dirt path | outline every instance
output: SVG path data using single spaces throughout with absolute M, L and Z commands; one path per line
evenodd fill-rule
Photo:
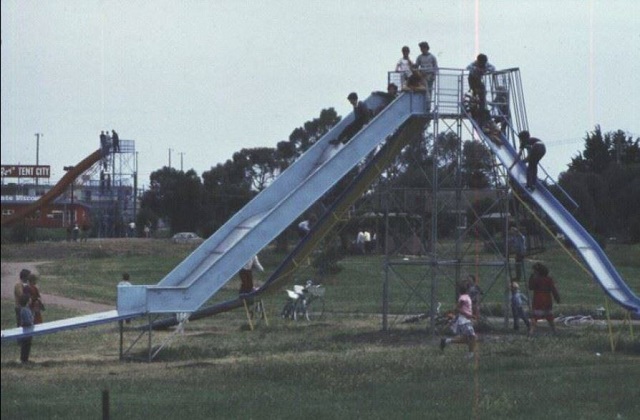
M 19 273 L 21 269 L 26 268 L 39 275 L 38 266 L 48 262 L 44 261 L 41 262 L 2 262 L 1 267 L 1 298 L 4 300 L 8 299 L 13 301 L 13 289 L 15 284 L 19 278 Z M 55 305 L 88 313 L 102 312 L 115 309 L 115 306 L 112 306 L 85 301 L 81 301 L 60 296 L 42 293 L 42 301 L 47 305 Z

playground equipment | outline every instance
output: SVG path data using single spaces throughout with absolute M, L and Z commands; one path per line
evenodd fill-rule
M 425 91 L 404 91 L 388 105 L 385 95 L 374 93 L 365 101 L 370 109 L 383 109 L 345 145 L 330 144 L 354 118 L 352 113 L 344 118 L 274 181 L 169 273 L 158 284 L 118 287 L 117 310 L 81 317 L 41 324 L 31 328 L 16 328 L 2 331 L 2 341 L 97 324 L 147 316 L 150 325 L 157 321 L 151 318 L 169 314 L 191 314 L 185 319 L 193 319 L 240 307 L 248 296 L 216 304 L 203 311 L 202 306 L 236 275 L 247 259 L 256 254 L 271 242 L 297 218 L 324 196 L 340 179 L 355 167 L 362 166 L 357 176 L 320 218 L 306 238 L 302 240 L 260 289 L 250 295 L 255 296 L 273 289 L 275 285 L 291 281 L 294 270 L 362 193 L 404 146 L 421 135 L 425 125 L 434 120 L 434 115 L 448 114 L 469 120 L 477 133 L 504 167 L 509 168 L 516 158 L 517 151 L 504 134 L 491 133 L 493 140 L 464 108 L 463 97 L 466 90 L 466 71 L 443 69 L 438 78 L 448 78 L 454 82 L 449 90 L 436 88 L 435 98 L 429 98 Z M 541 181 L 534 192 L 525 192 L 549 217 L 574 245 L 577 251 L 585 260 L 595 280 L 614 301 L 626 309 L 640 314 L 640 299 L 629 289 L 599 246 L 545 187 Z M 526 127 L 526 116 L 515 107 L 509 123 L 509 133 Z M 511 178 L 522 184 L 525 179 L 525 167 L 520 162 L 508 173 Z M 181 320 L 176 317 L 166 322 L 159 321 L 162 326 L 179 324 Z M 519 69 L 510 69 L 502 72 L 519 78 Z M 500 136 L 502 144 L 494 138 Z

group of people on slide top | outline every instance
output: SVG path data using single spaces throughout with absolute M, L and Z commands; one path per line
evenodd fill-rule
M 502 146 L 501 134 L 505 135 L 508 124 L 509 109 L 508 100 L 508 93 L 505 87 L 498 86 L 495 102 L 500 111 L 495 122 L 487 108 L 486 95 L 486 87 L 483 81 L 484 76 L 496 71 L 495 67 L 489 63 L 487 55 L 479 54 L 474 61 L 467 66 L 470 94 L 465 95 L 465 107 L 471 116 L 489 136 L 498 147 Z M 410 57 L 410 48 L 406 46 L 402 47 L 402 56 L 396 65 L 395 71 L 401 74 L 402 90 L 423 90 L 427 92 L 429 110 L 433 86 L 439 69 L 436 57 L 430 53 L 430 45 L 425 41 L 418 43 L 421 53 L 416 59 L 415 64 Z M 528 131 L 524 130 L 518 134 L 519 142 L 519 152 L 509 171 L 520 161 L 526 164 L 526 182 L 524 187 L 531 192 L 535 190 L 537 179 L 538 164 L 547 151 L 544 144 L 538 137 L 532 137 Z M 369 110 L 364 102 L 360 101 L 356 92 L 351 92 L 347 97 L 353 108 L 354 120 L 342 131 L 338 137 L 328 142 L 333 145 L 345 144 L 371 120 L 372 116 L 381 110 Z M 391 102 L 397 95 L 399 88 L 396 84 L 390 83 L 387 87 L 387 104 Z M 502 124 L 498 129 L 496 122 Z

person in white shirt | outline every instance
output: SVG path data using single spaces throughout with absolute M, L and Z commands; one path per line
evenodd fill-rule
M 371 236 L 370 232 L 366 231 L 364 231 L 364 250 L 367 254 L 371 252 Z
M 257 255 L 255 255 L 239 270 L 239 275 L 241 282 L 239 293 L 242 294 L 250 293 L 254 289 L 253 280 L 253 269 L 254 267 L 263 272 L 265 271 L 259 260 Z
M 410 48 L 407 46 L 402 46 L 402 58 L 398 62 L 396 66 L 396 72 L 401 73 L 401 84 L 404 85 L 407 78 L 411 75 L 414 65 L 412 61 L 409 56 L 410 52 Z
M 356 240 L 356 245 L 357 251 L 360 255 L 365 253 L 365 234 L 363 230 L 360 230 L 357 235 Z

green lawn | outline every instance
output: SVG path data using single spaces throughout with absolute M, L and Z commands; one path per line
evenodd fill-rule
M 34 338 L 31 366 L 17 363 L 19 350 L 15 342 L 2 343 L 2 415 L 9 419 L 72 419 L 101 417 L 103 391 L 109 391 L 111 419 L 212 419 L 297 419 L 301 418 L 340 419 L 363 418 L 381 419 L 468 418 L 491 419 L 567 418 L 572 419 L 637 418 L 640 411 L 640 352 L 639 325 L 613 325 L 611 334 L 605 324 L 588 327 L 561 327 L 555 337 L 542 324 L 539 335 L 530 339 L 504 328 L 499 320 L 481 329 L 478 358 L 465 360 L 466 347 L 451 346 L 441 353 L 437 337 L 428 332 L 426 320 L 411 324 L 402 323 L 405 314 L 398 314 L 389 331 L 381 331 L 380 310 L 384 270 L 382 257 L 349 257 L 341 262 L 343 269 L 338 275 L 321 278 L 327 289 L 327 314 L 320 322 L 285 321 L 278 316 L 286 297 L 282 289 L 265 298 L 269 325 L 262 320 L 252 332 L 242 309 L 187 323 L 184 334 L 160 331 L 153 334 L 154 346 L 172 338 L 152 363 L 119 362 L 117 325 L 105 325 Z M 69 251 L 41 268 L 41 291 L 107 303 L 115 301 L 115 286 L 122 270 L 131 272 L 134 283 L 155 283 L 191 251 L 165 245 L 150 254 L 134 249 L 117 252 Z M 557 312 L 588 310 L 605 302 L 604 295 L 570 258 L 554 249 L 535 257 L 548 263 L 564 300 Z M 618 247 L 607 249 L 612 260 L 634 291 L 640 290 L 640 247 Z M 397 274 L 390 281 L 392 308 L 418 310 L 418 303 L 403 304 L 411 286 L 428 291 L 419 266 L 416 273 Z M 37 259 L 38 247 L 16 250 L 2 244 L 2 260 Z M 3 300 L 1 316 L 2 328 L 13 327 L 13 302 Z M 45 320 L 61 319 L 78 313 L 48 305 Z M 501 304 L 502 290 L 495 285 L 486 295 L 487 307 Z M 274 267 L 279 257 L 266 253 L 260 257 L 268 271 Z M 238 286 L 234 279 L 222 293 L 228 297 L 234 296 Z M 296 278 L 301 282 L 313 274 L 304 268 Z M 124 345 L 132 344 L 137 333 L 127 332 Z M 133 349 L 139 355 L 146 344 L 146 336 Z M 447 305 L 448 290 L 444 281 L 440 296 Z

